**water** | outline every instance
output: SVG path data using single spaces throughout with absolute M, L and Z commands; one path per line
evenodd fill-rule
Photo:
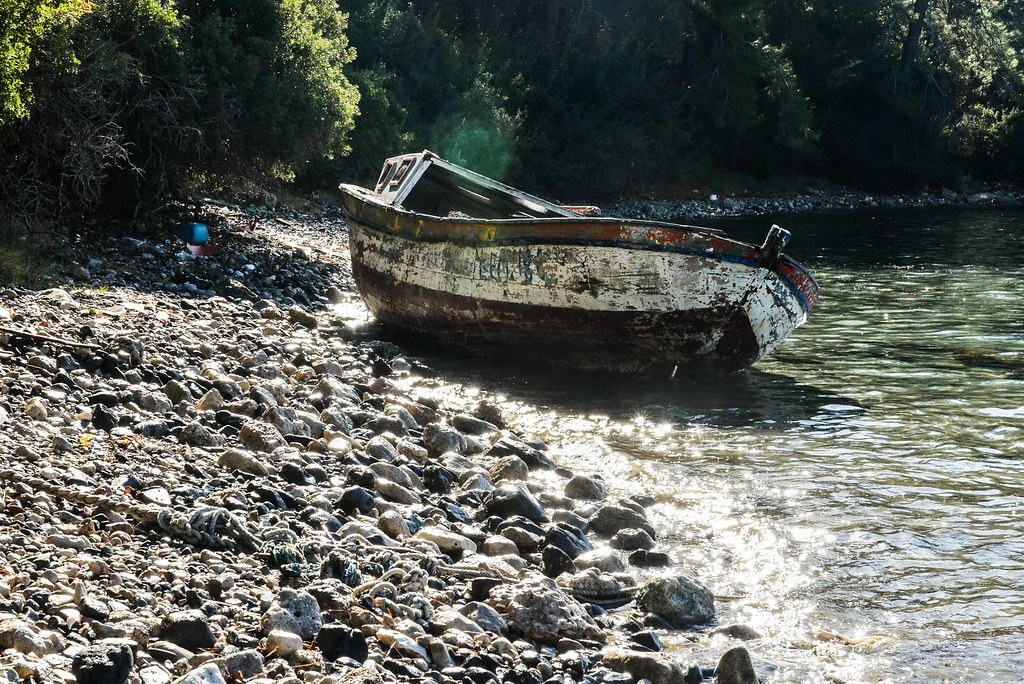
M 451 397 L 483 393 L 501 398 L 512 423 L 549 441 L 561 463 L 582 473 L 601 473 L 621 496 L 643 490 L 658 500 L 649 513 L 660 533 L 659 548 L 670 552 L 679 567 L 693 567 L 716 594 L 719 624 L 743 622 L 764 636 L 748 644 L 762 677 L 771 682 L 1024 682 L 1024 332 L 1024 311 L 1019 285 L 1024 278 L 1024 209 L 1000 210 L 918 210 L 771 217 L 795 234 L 787 252 L 810 268 L 821 284 L 822 300 L 806 325 L 753 369 L 714 383 L 645 381 L 427 359 L 442 369 L 441 392 Z M 730 643 L 723 638 L 692 642 L 682 633 L 664 638 L 674 657 L 710 665 Z M 759 243 L 768 225 L 763 218 L 719 223 L 736 236 Z M 824 638 L 838 634 L 859 645 Z

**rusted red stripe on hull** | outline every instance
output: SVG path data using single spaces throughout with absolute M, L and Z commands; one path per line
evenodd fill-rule
M 758 358 L 759 349 L 746 314 L 738 307 L 728 306 L 668 312 L 579 310 L 525 305 L 468 298 L 400 282 L 353 261 L 353 273 L 361 295 L 376 318 L 405 331 L 418 334 L 483 355 L 494 354 L 557 365 L 631 373 L 670 371 L 677 365 L 685 371 L 710 371 L 726 373 L 748 366 Z

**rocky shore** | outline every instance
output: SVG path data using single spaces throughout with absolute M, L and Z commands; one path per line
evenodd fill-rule
M 217 255 L 194 256 L 164 226 L 149 236 L 67 241 L 60 249 L 69 266 L 51 288 L 33 292 L 13 286 L 0 289 L 0 553 L 0 681 L 169 684 L 252 682 L 622 683 L 626 682 L 752 684 L 759 681 L 743 641 L 758 636 L 742 625 L 717 625 L 713 593 L 690 568 L 673 565 L 645 514 L 648 497 L 611 498 L 599 475 L 562 470 L 546 444 L 504 422 L 500 405 L 484 401 L 465 406 L 418 389 L 414 379 L 431 371 L 390 343 L 375 339 L 338 311 L 356 298 L 348 270 L 345 224 L 337 208 L 316 207 L 300 212 L 206 204 L 193 218 L 208 223 Z M 678 663 L 662 652 L 660 632 L 690 628 L 695 641 L 715 631 L 729 640 L 719 663 Z
M 605 215 L 617 215 L 652 220 L 683 222 L 690 220 L 743 215 L 756 215 L 819 211 L 869 210 L 874 208 L 891 209 L 934 207 L 991 207 L 1024 205 L 1024 191 L 1014 188 L 996 188 L 979 192 L 963 193 L 945 189 L 938 192 L 907 193 L 896 195 L 879 195 L 851 190 L 832 192 L 811 191 L 804 193 L 787 193 L 764 196 L 735 195 L 731 196 L 712 194 L 684 199 L 660 200 L 656 199 L 621 202 L 603 207 Z

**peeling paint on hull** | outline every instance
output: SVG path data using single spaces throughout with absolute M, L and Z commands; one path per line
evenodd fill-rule
M 353 274 L 361 296 L 377 319 L 405 331 L 460 346 L 482 355 L 494 354 L 555 364 L 629 372 L 688 370 L 729 372 L 748 366 L 782 342 L 806 317 L 817 298 L 817 284 L 800 266 L 782 256 L 775 268 L 763 268 L 758 249 L 700 229 L 615 219 L 439 219 L 383 204 L 362 188 L 342 186 L 349 223 Z

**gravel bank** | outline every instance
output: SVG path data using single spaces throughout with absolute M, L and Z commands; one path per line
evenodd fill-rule
M 933 193 L 911 193 L 896 195 L 876 195 L 856 191 L 791 193 L 769 196 L 719 196 L 714 194 L 699 198 L 667 200 L 637 200 L 610 204 L 603 208 L 606 215 L 617 215 L 645 219 L 678 222 L 719 217 L 746 215 L 765 215 L 812 211 L 837 211 L 879 208 L 894 209 L 921 207 L 980 207 L 1019 206 L 1024 204 L 1024 192 L 1016 189 L 996 189 L 990 191 L 971 193 L 960 193 L 949 190 Z
M 743 641 L 758 637 L 747 628 L 715 624 L 714 596 L 691 569 L 672 565 L 645 514 L 646 496 L 612 500 L 599 477 L 560 470 L 546 445 L 504 423 L 500 406 L 485 401 L 465 406 L 403 389 L 408 379 L 430 371 L 391 344 L 370 338 L 334 307 L 356 300 L 348 269 L 344 220 L 336 208 L 275 212 L 208 204 L 195 217 L 208 223 L 219 254 L 194 257 L 164 229 L 150 237 L 67 242 L 68 273 L 50 289 L 34 292 L 12 287 L 0 290 L 0 543 L 0 648 L 0 681 L 217 684 L 221 682 L 490 682 L 557 683 L 698 682 L 710 679 L 715 663 L 679 663 L 661 653 L 659 630 L 693 628 L 697 640 L 717 629 L 735 642 L 717 666 L 721 684 L 757 682 Z

